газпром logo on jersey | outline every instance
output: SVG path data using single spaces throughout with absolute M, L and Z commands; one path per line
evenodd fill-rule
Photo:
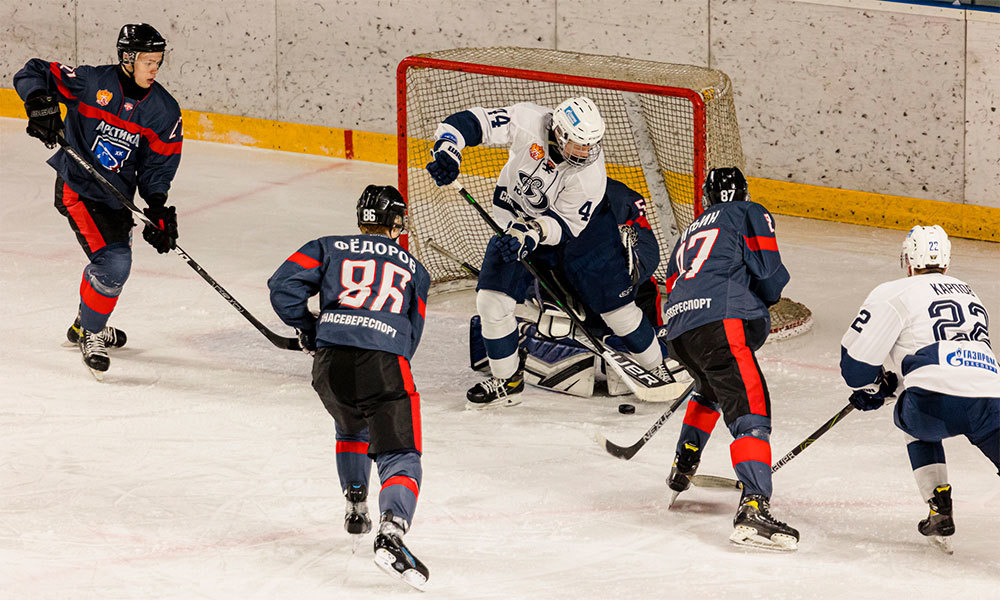
M 947 355 L 946 360 L 947 364 L 958 367 L 963 366 L 973 367 L 985 369 L 994 373 L 998 372 L 997 364 L 995 359 L 987 353 L 969 350 L 961 348 Z

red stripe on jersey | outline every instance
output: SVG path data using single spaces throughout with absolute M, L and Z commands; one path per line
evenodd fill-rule
M 724 319 L 723 324 L 731 352 L 736 359 L 740 374 L 748 399 L 751 414 L 767 416 L 765 396 L 760 372 L 754 360 L 752 352 L 746 344 L 742 319 Z
M 664 281 L 664 286 L 668 294 L 672 292 L 672 289 L 678 277 L 678 273 L 676 273 Z
M 686 413 L 683 420 L 684 424 L 694 427 L 707 434 L 711 434 L 718 419 L 721 414 L 693 400 L 688 402 Z
M 656 313 L 657 326 L 664 326 L 662 308 L 662 294 L 660 288 L 654 275 L 649 278 L 652 282 L 656 291 L 655 307 Z
M 731 458 L 734 469 L 737 464 L 749 461 L 754 461 L 762 463 L 770 467 L 771 463 L 771 448 L 769 442 L 756 438 L 750 436 L 746 436 L 733 441 L 730 446 Z
M 757 236 L 752 238 L 744 236 L 745 242 L 748 248 L 752 251 L 766 250 L 775 251 L 779 251 L 775 237 Z
M 398 361 L 405 389 L 409 397 L 411 405 L 411 415 L 413 427 L 413 436 L 415 448 L 418 452 L 422 452 L 421 422 L 420 409 L 420 398 L 415 388 L 409 364 L 405 357 L 399 356 Z
M 118 300 L 118 297 L 109 297 L 102 294 L 93 288 L 84 274 L 80 288 L 80 295 L 83 302 L 87 307 L 103 315 L 108 315 L 113 311 Z
M 418 308 L 418 312 L 421 318 L 424 318 L 425 316 L 426 305 L 423 299 L 418 296 L 417 298 Z
M 306 269 L 311 269 L 319 266 L 321 263 L 315 259 L 307 255 L 300 252 L 296 252 L 286 260 L 296 263 Z
M 395 485 L 400 485 L 405 487 L 413 493 L 415 497 L 419 497 L 419 489 L 415 480 L 407 476 L 398 475 L 390 478 L 385 482 L 383 484 L 381 490 L 383 491 L 388 487 Z
M 99 119 L 134 134 L 141 134 L 148 142 L 151 149 L 161 155 L 168 155 L 179 154 L 182 149 L 182 141 L 174 142 L 163 142 L 151 129 L 143 127 L 135 123 L 123 120 L 115 115 L 97 107 L 92 106 L 81 101 L 77 108 L 80 114 L 90 118 Z
M 59 93 L 66 98 L 74 100 L 78 98 L 72 94 L 62 81 L 62 74 L 61 65 L 56 62 L 50 62 L 49 65 L 50 72 L 54 75 Z
M 367 442 L 347 441 L 336 441 L 336 453 L 351 453 L 367 455 L 369 445 Z
M 76 192 L 75 192 L 64 182 L 62 190 L 62 202 L 74 224 L 86 241 L 91 254 L 104 247 L 106 243 L 95 222 Z
M 640 227 L 647 229 L 651 229 L 651 227 L 646 216 L 642 215 L 634 220 L 628 220 L 625 224 L 626 226 L 630 226 L 634 224 L 639 224 Z

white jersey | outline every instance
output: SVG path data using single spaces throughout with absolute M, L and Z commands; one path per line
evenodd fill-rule
M 842 372 L 849 385 L 859 388 L 870 382 L 855 378 L 875 366 L 883 365 L 900 376 L 904 388 L 918 387 L 929 391 L 965 397 L 1000 397 L 1000 377 L 995 356 L 990 345 L 987 311 L 971 287 L 956 278 L 936 272 L 882 283 L 871 292 L 843 338 Z
M 575 237 L 581 233 L 604 198 L 607 182 L 606 168 L 603 157 L 584 167 L 573 166 L 564 161 L 556 165 L 548 153 L 548 133 L 552 110 L 532 103 L 520 103 L 506 108 L 488 109 L 477 107 L 467 109 L 478 119 L 482 133 L 482 144 L 509 145 L 509 157 L 498 178 L 497 186 L 506 190 L 494 203 L 494 217 L 500 225 L 506 227 L 517 217 L 528 216 L 543 222 L 547 236 L 540 242 L 544 245 L 556 245 L 562 240 L 563 228 Z M 435 138 L 448 134 L 457 137 L 460 149 L 466 145 L 459 131 L 443 122 L 437 129 Z

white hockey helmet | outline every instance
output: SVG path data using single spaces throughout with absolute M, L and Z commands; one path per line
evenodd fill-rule
M 587 97 L 582 96 L 565 100 L 552 113 L 552 131 L 558 148 L 564 159 L 571 164 L 578 166 L 584 166 L 592 163 L 599 158 L 601 151 L 600 144 L 607 128 L 595 103 Z
M 901 267 L 910 276 L 913 269 L 921 269 L 931 267 L 948 268 L 950 261 L 951 243 L 945 231 L 938 225 L 931 226 L 914 226 L 909 232 L 903 242 L 900 258 Z

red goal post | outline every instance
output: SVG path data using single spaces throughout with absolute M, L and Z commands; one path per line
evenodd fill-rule
M 744 166 L 731 82 L 723 72 L 701 67 L 534 48 L 470 48 L 439 51 L 403 59 L 397 69 L 398 185 L 408 202 L 409 247 L 427 267 L 435 282 L 468 276 L 455 262 L 430 249 L 426 243 L 429 238 L 472 265 L 479 265 L 491 232 L 451 188 L 437 188 L 423 168 L 430 160 L 434 129 L 448 115 L 475 106 L 495 108 L 527 101 L 552 108 L 571 96 L 586 95 L 596 102 L 608 126 L 602 146 L 610 176 L 622 181 L 647 198 L 647 215 L 660 243 L 662 257 L 669 253 L 670 221 L 659 217 L 669 204 L 677 227 L 683 229 L 701 212 L 700 188 L 707 170 L 717 166 Z M 480 146 L 463 150 L 461 183 L 487 208 L 491 207 L 496 178 L 507 158 L 507 148 Z

